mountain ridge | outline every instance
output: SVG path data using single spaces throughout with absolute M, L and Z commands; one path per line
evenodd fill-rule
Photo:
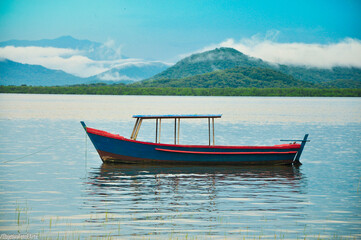
M 149 79 L 143 80 L 143 82 L 149 81 L 153 81 L 162 79 L 163 83 L 167 79 L 171 79 L 175 80 L 210 73 L 216 70 L 224 70 L 239 67 L 254 67 L 274 70 L 293 77 L 295 79 L 310 83 L 320 87 L 331 86 L 336 86 L 359 88 L 361 77 L 361 68 L 334 67 L 330 69 L 324 69 L 312 67 L 286 65 L 282 65 L 270 63 L 257 58 L 250 57 L 232 48 L 216 48 L 216 49 L 200 53 L 194 54 L 179 61 L 173 66 Z M 227 78 L 226 74 L 224 77 Z
M 87 47 L 100 47 L 102 44 L 88 40 L 80 40 L 68 35 L 69 36 L 61 36 L 57 38 L 51 39 L 29 40 L 14 40 L 16 39 L 0 42 L 0 47 L 10 46 L 21 47 L 33 46 L 44 47 L 70 48 L 75 49 L 83 49 Z
M 88 82 L 88 80 L 84 78 L 77 77 L 60 70 L 52 70 L 39 65 L 24 64 L 12 61 L 7 59 L 2 59 L 4 60 L 0 60 L 0 71 L 1 75 L 0 80 L 0 85 L 21 85 L 46 86 L 65 85 L 80 84 Z M 52 84 L 52 82 L 56 82 L 58 84 Z
M 248 56 L 232 48 L 218 48 L 203 53 L 193 54 L 179 61 L 174 65 L 168 69 L 150 78 L 151 79 L 171 78 L 175 79 L 179 78 L 192 76 L 209 72 L 231 68 L 241 65 L 251 67 L 262 65 L 259 60 Z
M 247 88 L 251 87 L 262 88 L 277 88 L 300 87 L 316 87 L 315 84 L 304 82 L 296 79 L 291 76 L 275 70 L 255 67 L 236 67 L 222 70 L 218 70 L 211 72 L 192 76 L 178 79 L 169 79 L 165 78 L 161 79 L 155 79 L 148 81 L 144 81 L 134 84 L 135 86 L 150 87 L 177 87 L 206 88 Z

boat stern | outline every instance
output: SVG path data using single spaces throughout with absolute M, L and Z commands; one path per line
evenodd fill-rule
M 308 138 L 309 134 L 305 134 L 305 135 L 303 139 L 304 140 L 279 140 L 282 141 L 286 141 L 297 142 L 301 142 L 300 147 L 298 150 L 298 151 L 294 158 L 293 163 L 295 165 L 302 165 L 300 161 L 300 158 L 303 151 L 304 147 L 306 143 L 306 142 L 310 142 L 310 140 L 308 140 Z
M 297 153 L 293 162 L 294 165 L 301 165 L 300 158 L 303 151 L 304 147 L 307 141 L 308 142 L 311 140 L 307 140 L 309 135 L 310 134 L 305 134 L 304 138 L 301 142 L 301 144 L 300 148 Z

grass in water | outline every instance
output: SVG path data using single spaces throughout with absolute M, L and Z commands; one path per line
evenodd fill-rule
M 18 234 L 28 234 L 28 228 L 30 224 L 37 227 L 39 231 L 32 229 L 30 233 L 35 234 L 40 239 L 125 239 L 129 237 L 131 233 L 123 230 L 127 223 L 135 224 L 139 220 L 151 218 L 136 218 L 132 213 L 123 220 L 116 215 L 110 214 L 107 209 L 103 214 L 101 213 L 79 218 L 55 216 L 46 216 L 31 218 L 28 214 L 28 207 L 22 207 L 18 204 L 15 210 L 15 221 L 12 222 L 18 226 Z M 343 240 L 352 240 L 358 237 L 351 235 L 341 235 L 337 233 L 328 233 L 322 234 L 313 232 L 312 228 L 308 225 L 306 225 L 296 233 L 288 233 L 281 230 L 269 234 L 262 229 L 254 229 L 248 226 L 241 229 L 236 233 L 228 232 L 227 229 L 219 232 L 215 228 L 216 232 L 211 230 L 203 232 L 188 233 L 186 228 L 179 232 L 179 227 L 173 224 L 175 228 L 168 231 L 170 232 L 163 232 L 156 229 L 147 236 L 145 232 L 144 238 L 155 239 L 153 235 L 163 239 L 165 238 L 174 239 L 209 239 L 213 237 L 222 237 L 222 239 L 305 239 L 315 239 L 320 240 L 324 239 Z M 217 224 L 226 225 L 231 224 L 225 216 L 219 216 L 215 219 Z M 169 218 L 163 216 L 159 219 L 172 223 L 175 217 Z M 142 238 L 142 235 L 131 235 L 137 237 Z M 27 228 L 23 228 L 25 223 L 27 223 Z M 79 221 L 72 222 L 75 218 Z M 194 219 L 194 214 L 190 216 Z M 263 216 L 262 220 L 267 219 Z

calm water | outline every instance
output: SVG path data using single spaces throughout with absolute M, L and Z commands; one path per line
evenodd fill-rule
M 114 96 L 24 95 L 0 94 L 0 234 L 37 234 L 42 238 L 67 238 L 160 239 L 274 239 L 361 238 L 361 98 L 273 98 L 251 97 L 182 97 Z M 134 123 L 130 116 L 134 114 L 169 114 L 222 113 L 224 117 L 216 120 L 216 144 L 247 145 L 267 145 L 280 144 L 279 139 L 302 138 L 305 133 L 309 133 L 311 142 L 307 144 L 301 159 L 303 165 L 299 167 L 209 167 L 189 166 L 168 167 L 125 165 L 107 165 L 102 163 L 94 148 L 86 138 L 79 121 L 84 120 L 88 126 L 105 130 L 129 137 Z M 181 143 L 208 143 L 207 120 L 185 121 L 181 123 Z M 144 122 L 138 139 L 152 142 L 155 135 L 154 122 Z M 162 123 L 162 142 L 173 142 L 172 121 Z

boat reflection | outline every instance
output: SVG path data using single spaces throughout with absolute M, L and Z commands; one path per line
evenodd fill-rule
M 112 212 L 136 211 L 149 212 L 160 211 L 165 212 L 170 211 L 175 212 L 182 211 L 193 212 L 234 211 L 251 211 L 255 210 L 270 211 L 288 211 L 297 208 L 297 204 L 304 201 L 302 194 L 305 188 L 305 179 L 299 168 L 291 166 L 252 166 L 248 167 L 212 166 L 166 166 L 114 164 L 102 164 L 100 168 L 93 169 L 89 174 L 86 186 L 86 191 L 89 195 L 89 204 L 101 211 L 101 201 L 108 209 L 111 204 Z
M 230 176 L 237 176 L 245 180 L 250 180 L 255 178 L 266 179 L 272 179 L 280 181 L 289 181 L 289 184 L 293 184 L 302 178 L 302 175 L 298 167 L 290 166 L 212 166 L 190 165 L 178 166 L 180 165 L 153 165 L 147 164 L 143 165 L 139 164 L 115 164 L 103 163 L 99 169 L 94 169 L 93 177 L 100 177 L 104 180 L 117 180 L 120 176 L 137 177 L 142 178 L 142 176 L 149 176 L 151 175 L 155 177 L 164 176 L 174 177 L 176 179 L 182 178 L 186 176 L 192 178 L 205 180 L 210 178 L 219 179 L 224 179 Z

